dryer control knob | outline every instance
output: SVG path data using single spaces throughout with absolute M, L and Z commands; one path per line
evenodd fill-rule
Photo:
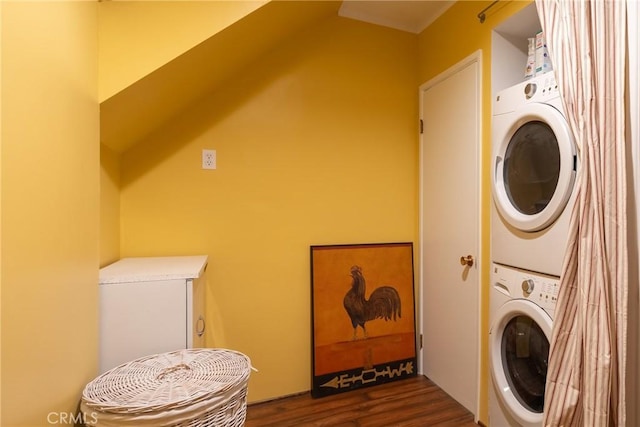
M 535 286 L 535 282 L 531 279 L 527 279 L 522 281 L 522 288 L 523 292 L 527 294 L 531 294 L 533 291 Z
M 525 92 L 526 99 L 531 99 L 529 98 L 533 97 L 537 90 L 537 85 L 534 83 L 527 83 L 524 89 L 524 94 Z

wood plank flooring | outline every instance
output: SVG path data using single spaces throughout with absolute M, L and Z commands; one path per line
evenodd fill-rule
M 473 420 L 473 415 L 427 378 L 420 375 L 416 377 L 321 398 L 314 399 L 308 393 L 261 403 L 249 404 L 247 410 L 247 417 L 245 427 L 269 426 L 280 427 L 322 426 L 395 427 L 423 427 L 427 426 L 450 427 L 477 427 Z

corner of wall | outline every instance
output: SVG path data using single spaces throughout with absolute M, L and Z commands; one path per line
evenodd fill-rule
M 103 144 L 100 147 L 100 267 L 116 262 L 120 257 L 120 155 Z

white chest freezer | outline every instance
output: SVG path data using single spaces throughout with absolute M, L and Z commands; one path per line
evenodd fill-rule
M 204 347 L 205 318 L 204 311 L 207 256 L 181 256 L 179 257 L 146 257 L 124 258 L 101 269 L 99 277 L 100 309 L 100 374 L 118 365 L 145 356 L 187 348 L 199 348 Z

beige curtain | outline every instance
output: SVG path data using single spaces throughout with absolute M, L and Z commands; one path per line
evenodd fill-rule
M 625 375 L 627 319 L 627 247 L 625 141 L 625 89 L 626 27 L 625 2 L 620 0 L 606 1 L 535 0 L 568 120 L 579 150 L 579 167 L 576 190 L 577 201 L 572 213 L 569 242 L 563 266 L 558 303 L 554 320 L 545 398 L 544 426 L 625 426 Z

